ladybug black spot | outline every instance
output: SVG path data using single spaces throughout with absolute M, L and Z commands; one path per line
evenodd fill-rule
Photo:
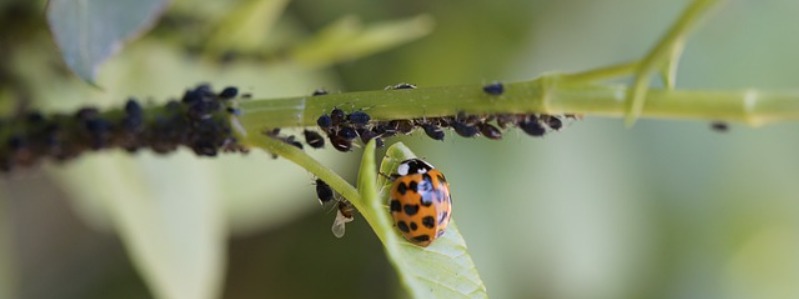
M 409 216 L 413 216 L 417 214 L 419 210 L 419 205 L 409 205 L 407 204 L 403 206 L 403 208 L 404 212 Z
M 410 223 L 410 228 L 412 231 L 416 231 L 418 228 L 418 226 L 415 221 L 414 223 L 413 221 L 411 222 Z
M 436 195 L 435 200 L 440 203 L 444 201 L 446 196 L 444 195 L 446 195 L 444 191 L 440 189 L 439 189 L 437 190 L 436 191 Z
M 426 173 L 422 174 L 422 180 L 426 182 L 428 186 L 432 185 L 433 179 L 434 178 L 430 176 L 430 173 Z M 423 187 L 425 191 L 430 190 L 427 188 L 433 188 L 431 187 Z
M 418 185 L 416 181 L 411 181 L 409 184 L 408 189 L 409 189 L 414 192 L 418 192 Z
M 433 199 L 430 193 L 425 193 L 421 196 L 420 200 L 420 204 L 421 202 L 422 206 L 428 207 L 432 205 L 433 203 Z
M 435 218 L 432 216 L 426 216 L 422 218 L 422 225 L 427 228 L 434 228 L 436 224 Z
M 440 217 L 439 221 L 439 225 L 443 224 L 446 219 L 447 219 L 448 213 L 447 211 L 443 211 Z
M 402 206 L 398 199 L 392 199 L 390 202 L 390 211 L 393 212 L 399 212 L 402 210 Z
M 409 233 L 410 231 L 409 227 L 408 226 L 405 222 L 400 220 L 400 221 L 397 222 L 397 226 L 399 230 L 405 233 Z
M 406 183 L 400 182 L 397 187 L 397 190 L 400 195 L 405 195 L 409 187 L 404 184 Z M 411 184 L 415 184 L 415 182 L 411 182 Z M 416 189 L 411 189 L 414 190 Z
M 421 235 L 413 237 L 413 241 L 420 243 L 422 242 L 426 242 L 430 241 L 430 236 L 428 235 Z
M 439 174 L 437 174 L 436 177 L 438 181 L 442 183 L 446 183 L 447 182 L 443 175 Z

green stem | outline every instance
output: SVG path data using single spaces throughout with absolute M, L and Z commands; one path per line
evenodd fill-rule
M 366 202 L 357 189 L 333 171 L 311 157 L 301 150 L 271 137 L 261 134 L 249 134 L 242 139 L 244 144 L 260 148 L 293 162 L 298 166 L 308 171 L 324 181 L 334 190 L 346 199 L 359 211 L 363 217 L 371 227 L 376 227 L 380 221 L 372 212 L 374 209 L 366 206 L 374 203 Z M 374 160 L 374 143 L 370 144 L 371 151 L 365 150 L 364 159 L 369 159 Z M 378 233 L 378 237 L 382 239 L 385 236 Z M 359 178 L 363 185 L 364 180 Z M 373 174 L 377 169 L 372 169 Z M 372 187 L 376 183 L 372 182 Z M 370 165 L 374 165 L 373 161 Z
M 582 72 L 570 74 L 561 75 L 562 79 L 572 82 L 594 82 L 628 75 L 634 72 L 638 66 L 638 62 L 628 62 L 624 63 L 608 66 Z
M 274 138 L 261 134 L 250 133 L 245 138 L 241 139 L 243 144 L 260 148 L 293 162 L 297 165 L 313 174 L 324 181 L 333 189 L 351 202 L 359 211 L 363 203 L 357 190 L 343 178 L 308 155 L 301 150 Z
M 671 57 L 671 55 L 680 51 L 675 51 L 675 47 L 682 47 L 682 41 L 690 30 L 696 25 L 701 16 L 705 14 L 709 8 L 718 2 L 718 0 L 695 0 L 683 13 L 678 20 L 660 40 L 656 46 L 648 53 L 638 65 L 632 88 L 627 91 L 628 104 L 625 119 L 626 125 L 632 125 L 637 117 L 641 115 L 646 97 L 646 92 L 649 87 L 650 80 L 652 73 L 670 58 L 675 59 L 679 57 Z
M 555 76 L 505 84 L 505 92 L 498 97 L 483 93 L 481 85 L 470 85 L 422 88 L 411 90 L 399 90 L 344 93 L 313 97 L 309 96 L 268 100 L 243 101 L 240 106 L 245 114 L 238 118 L 249 132 L 258 132 L 265 128 L 315 126 L 317 117 L 338 106 L 346 111 L 364 110 L 375 120 L 403 119 L 454 115 L 461 111 L 477 114 L 516 113 L 533 113 L 556 114 L 568 113 L 612 117 L 624 117 L 627 111 L 625 96 L 630 90 L 623 86 L 576 83 Z M 697 120 L 739 122 L 756 125 L 779 121 L 799 120 L 799 91 L 772 91 L 674 90 L 652 89 L 646 92 L 648 102 L 641 112 L 641 117 L 654 118 L 693 119 Z

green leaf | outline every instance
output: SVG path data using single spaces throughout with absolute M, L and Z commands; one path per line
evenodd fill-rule
M 388 181 L 382 175 L 378 185 L 373 141 L 365 148 L 359 176 L 359 191 L 367 209 L 359 212 L 370 219 L 372 227 L 383 242 L 389 259 L 396 269 L 408 292 L 416 298 L 487 298 L 486 289 L 467 251 L 467 247 L 454 222 L 450 222 L 445 234 L 427 247 L 416 246 L 405 240 L 393 226 L 386 206 L 387 196 L 377 190 L 388 190 L 387 185 Z M 402 160 L 414 157 L 413 153 L 401 143 L 397 142 L 388 149 L 386 157 L 381 164 L 380 173 L 390 174 Z
M 226 250 L 225 244 L 227 236 L 224 213 L 215 174 L 209 171 L 210 164 L 198 161 L 192 152 L 182 151 L 172 155 L 167 159 L 152 153 L 144 152 L 132 159 L 127 153 L 117 152 L 95 155 L 78 160 L 70 167 L 50 167 L 50 172 L 54 174 L 73 195 L 86 191 L 87 181 L 93 181 L 92 196 L 103 202 L 110 215 L 116 230 L 143 278 L 157 298 L 171 299 L 184 298 L 213 299 L 220 293 L 224 274 Z
M 262 47 L 271 29 L 282 14 L 289 0 L 249 0 L 237 5 L 236 8 L 225 16 L 214 33 L 209 39 L 208 46 L 214 53 L 220 53 L 229 49 L 233 49 L 247 51 L 255 51 L 260 47 Z
M 322 67 L 340 61 L 352 60 L 394 47 L 422 37 L 430 33 L 433 27 L 433 19 L 427 15 L 420 15 L 411 18 L 386 22 L 379 24 L 364 27 L 358 18 L 353 16 L 345 16 L 322 30 L 318 34 L 291 51 L 291 57 L 301 64 L 311 67 Z
M 52 33 L 66 63 L 74 72 L 84 80 L 94 84 L 98 67 L 111 56 L 121 49 L 123 43 L 141 34 L 147 29 L 152 26 L 168 4 L 168 0 L 118 0 L 114 1 L 98 0 L 50 0 L 47 9 L 47 18 Z

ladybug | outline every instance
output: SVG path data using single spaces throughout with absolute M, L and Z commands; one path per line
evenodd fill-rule
M 402 162 L 398 167 L 395 174 L 390 175 L 393 181 L 390 191 L 390 211 L 396 226 L 407 240 L 419 246 L 426 247 L 444 234 L 446 228 L 450 221 L 452 202 L 449 186 L 442 172 L 434 168 L 431 164 L 419 159 L 410 159 Z

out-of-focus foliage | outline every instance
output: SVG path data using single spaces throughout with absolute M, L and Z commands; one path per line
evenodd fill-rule
M 494 298 L 794 298 L 799 296 L 797 246 L 799 158 L 795 124 L 784 124 L 755 129 L 735 126 L 726 135 L 710 131 L 707 124 L 644 120 L 626 130 L 619 120 L 588 118 L 542 140 L 510 132 L 501 143 L 448 136 L 444 143 L 413 136 L 403 139 L 419 154 L 445 172 L 451 184 L 459 228 L 488 289 Z M 131 95 L 158 101 L 177 96 L 182 89 L 204 80 L 219 86 L 233 84 L 260 97 L 306 94 L 319 86 L 345 90 L 377 89 L 399 82 L 433 85 L 530 78 L 542 72 L 581 70 L 640 57 L 659 37 L 688 1 L 603 0 L 599 1 L 504 0 L 496 1 L 293 1 L 277 21 L 263 46 L 273 52 L 300 42 L 345 15 L 357 15 L 368 24 L 426 14 L 437 24 L 429 36 L 386 52 L 337 65 L 323 71 L 292 68 L 280 63 L 280 56 L 234 55 L 230 65 L 201 57 L 203 38 L 239 1 L 177 0 L 152 32 L 129 45 L 98 72 L 99 90 L 87 87 L 66 70 L 45 27 L 43 1 L 4 0 L 0 2 L 0 54 L 7 63 L 0 64 L 0 100 L 7 114 L 24 99 L 57 111 L 83 104 L 113 105 Z M 284 161 L 271 161 L 258 152 L 246 156 L 202 161 L 188 155 L 164 158 L 141 155 L 99 154 L 57 168 L 63 175 L 30 172 L 6 178 L 2 187 L 8 194 L 0 205 L 0 237 L 10 237 L 0 257 L 0 276 L 0 295 L 12 294 L 20 298 L 144 298 L 149 292 L 124 255 L 137 256 L 110 234 L 99 234 L 85 227 L 119 227 L 123 217 L 114 216 L 101 194 L 117 192 L 86 164 L 104 165 L 110 171 L 125 164 L 138 164 L 133 169 L 166 175 L 155 167 L 175 168 L 192 158 L 191 171 L 178 171 L 188 185 L 218 195 L 215 203 L 199 195 L 196 208 L 223 207 L 222 222 L 202 224 L 195 237 L 213 233 L 204 229 L 240 232 L 227 247 L 217 248 L 216 254 L 228 260 L 222 292 L 224 298 L 382 298 L 396 294 L 398 287 L 377 240 L 357 215 L 341 241 L 328 232 L 334 215 L 316 207 L 310 177 Z M 799 23 L 792 15 L 798 8 L 796 1 L 727 0 L 689 39 L 677 77 L 677 88 L 795 88 L 799 83 L 798 40 L 790 36 Z M 343 173 L 354 171 L 355 157 L 326 150 L 311 153 Z M 166 206 L 164 221 L 192 225 L 185 207 Z M 179 252 L 190 256 L 208 250 L 185 246 Z
M 47 16 L 52 34 L 61 51 L 65 63 L 82 79 L 93 82 L 96 78 L 96 71 L 103 62 L 116 52 L 122 49 L 124 42 L 143 33 L 156 22 L 167 4 L 168 0 L 119 0 L 115 1 L 91 0 L 78 1 L 72 0 L 50 0 L 47 7 Z

